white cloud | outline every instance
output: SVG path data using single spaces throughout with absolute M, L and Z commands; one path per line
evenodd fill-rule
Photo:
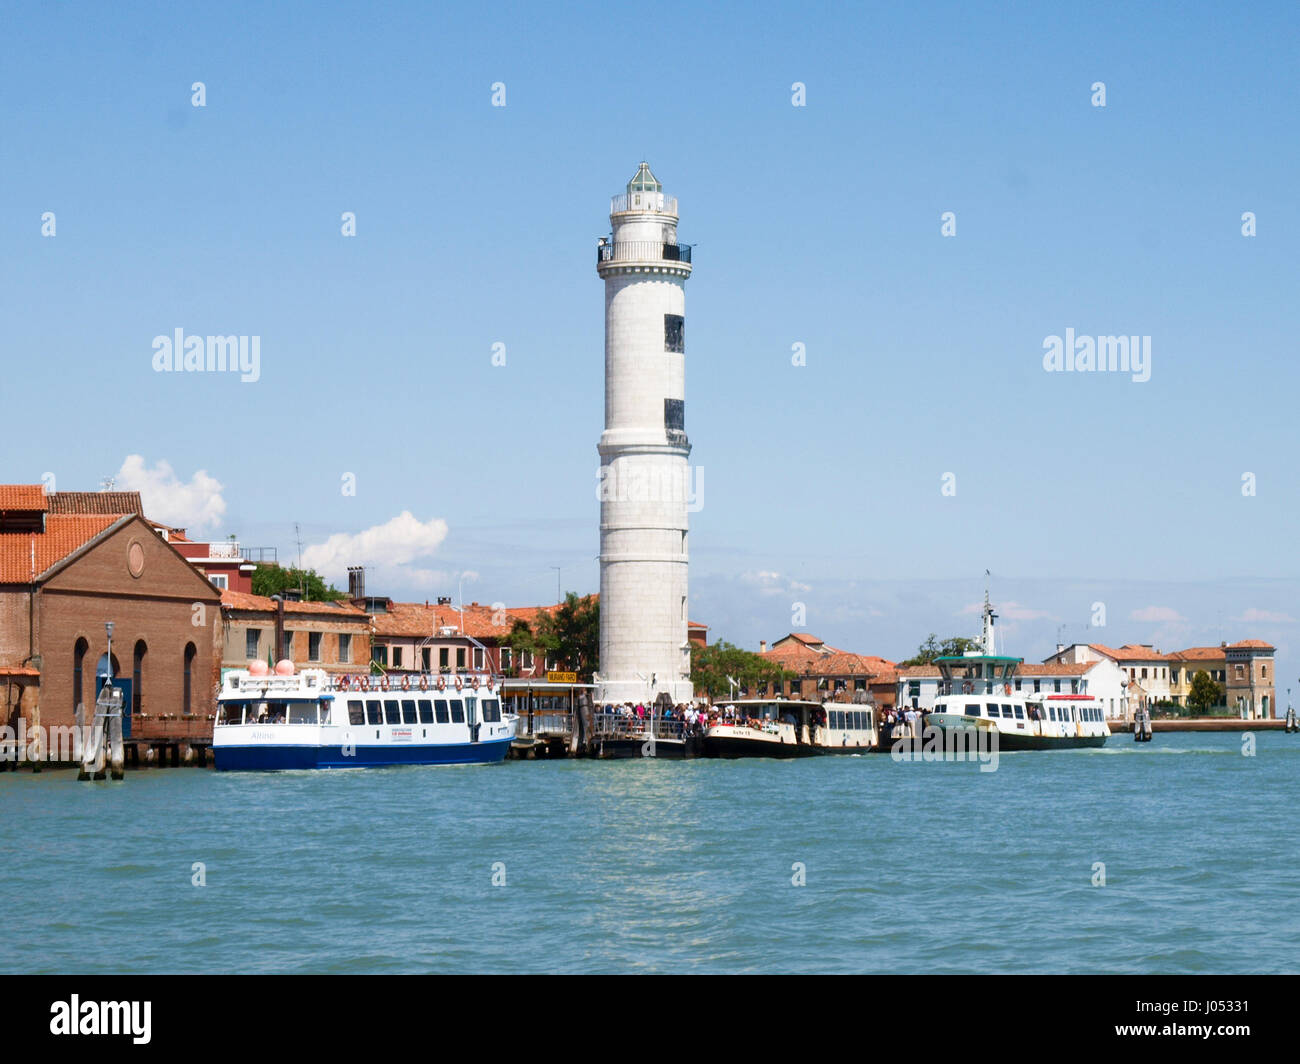
M 348 565 L 377 566 L 382 571 L 406 564 L 416 559 L 432 556 L 448 535 L 448 526 L 445 520 L 437 518 L 422 523 L 408 511 L 404 511 L 384 524 L 375 526 L 355 534 L 339 533 L 332 535 L 323 543 L 310 545 L 303 550 L 302 565 L 332 580 L 344 580 Z M 416 570 L 422 582 L 441 575 L 428 570 Z
M 776 571 L 761 570 L 742 573 L 739 579 L 744 583 L 754 586 L 760 594 L 768 596 L 796 594 L 813 590 L 810 585 L 786 578 Z
M 1296 623 L 1294 618 L 1282 612 L 1265 610 L 1251 607 L 1247 609 L 1241 616 L 1234 618 L 1235 623 Z
M 1186 621 L 1174 608 L 1159 606 L 1149 606 L 1142 609 L 1133 611 L 1130 615 L 1130 619 L 1141 622 L 1162 623 L 1180 623 Z
M 147 467 L 143 455 L 128 455 L 114 478 L 114 490 L 140 492 L 145 515 L 151 519 L 167 525 L 198 531 L 209 529 L 219 524 L 226 512 L 226 504 L 221 494 L 224 486 L 204 470 L 195 472 L 188 483 L 179 479 L 168 461 L 160 459 L 152 469 Z

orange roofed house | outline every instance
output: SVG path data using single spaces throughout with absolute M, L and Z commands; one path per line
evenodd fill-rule
M 16 730 L 21 717 L 29 730 L 73 725 L 77 704 L 92 705 L 108 661 L 105 622 L 114 622 L 112 672 L 129 696 L 127 728 L 164 717 L 193 722 L 197 731 L 209 730 L 218 676 L 216 637 L 220 612 L 219 592 L 165 541 L 141 515 L 138 493 L 46 493 L 41 485 L 0 485 L 0 722 Z
M 895 703 L 897 675 L 895 664 L 879 657 L 848 652 L 832 647 L 810 633 L 789 633 L 768 647 L 765 641 L 760 644 L 760 655 L 768 661 L 796 674 L 794 678 L 781 683 L 761 684 L 754 695 L 761 697 L 776 695 L 792 698 L 849 702 L 871 700 L 881 709 L 892 708 Z

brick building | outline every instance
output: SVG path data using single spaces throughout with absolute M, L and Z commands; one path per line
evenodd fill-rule
M 130 496 L 134 493 L 59 493 L 47 496 L 40 485 L 0 486 L 0 717 L 13 728 L 23 716 L 29 729 L 73 725 L 78 703 L 92 704 L 107 663 L 105 621 L 114 622 L 112 672 L 128 696 L 128 728 L 143 726 L 151 719 L 176 717 L 210 728 L 218 677 L 217 635 L 220 594 L 154 531 L 138 510 L 138 499 L 84 499 L 83 495 Z M 128 513 L 102 512 L 129 507 Z
M 221 593 L 221 627 L 220 640 L 222 669 L 246 668 L 249 662 L 288 659 L 300 667 L 321 668 L 335 676 L 368 671 L 372 655 L 370 619 L 364 610 L 350 602 L 299 601 L 292 593 L 273 598 L 225 589 Z
M 1225 645 L 1224 650 L 1227 675 L 1226 688 L 1226 701 L 1229 708 L 1245 719 L 1269 719 L 1276 716 L 1275 678 L 1274 659 L 1275 648 L 1265 641 L 1252 639 Z

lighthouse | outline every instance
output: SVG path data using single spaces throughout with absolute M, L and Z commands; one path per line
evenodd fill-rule
M 678 202 L 669 197 L 644 161 L 622 194 L 614 196 L 610 210 L 611 235 L 599 239 L 596 269 L 605 286 L 605 421 L 599 443 L 600 557 L 600 630 L 599 699 L 613 703 L 648 701 L 666 692 L 676 704 L 692 699 L 687 611 L 688 577 L 688 509 L 699 496 L 692 488 L 688 460 L 691 450 L 685 428 L 685 339 L 684 288 L 692 270 L 690 247 L 677 242 Z

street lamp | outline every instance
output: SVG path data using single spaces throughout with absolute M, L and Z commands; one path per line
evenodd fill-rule
M 112 638 L 114 627 L 114 622 L 110 621 L 105 623 L 107 638 L 106 671 L 106 685 L 111 685 L 113 677 L 112 666 Z

